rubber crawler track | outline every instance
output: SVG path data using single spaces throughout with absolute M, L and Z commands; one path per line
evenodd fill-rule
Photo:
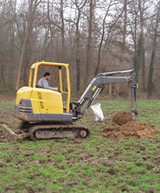
M 29 137 L 33 140 L 43 140 L 56 139 L 60 139 L 70 137 L 72 137 L 87 138 L 89 135 L 90 134 L 88 129 L 82 126 L 72 125 L 44 125 L 40 124 L 42 125 L 35 125 L 30 127 L 28 133 L 29 131 Z

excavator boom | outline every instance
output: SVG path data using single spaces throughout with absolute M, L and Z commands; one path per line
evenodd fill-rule
M 70 106 L 72 110 L 73 116 L 73 120 L 76 120 L 82 118 L 87 109 L 89 108 L 92 103 L 96 98 L 100 92 L 106 84 L 115 83 L 122 83 L 126 82 L 129 83 L 130 90 L 131 106 L 131 111 L 135 111 L 136 109 L 136 87 L 137 89 L 136 82 L 136 75 L 134 70 L 132 69 L 130 70 L 121 71 L 107 72 L 98 74 L 90 83 L 80 98 L 81 99 L 77 102 L 72 102 Z M 127 74 L 125 73 L 130 73 L 130 76 L 112 76 L 114 75 L 123 74 Z

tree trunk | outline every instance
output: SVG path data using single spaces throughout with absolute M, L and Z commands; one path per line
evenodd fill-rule
M 60 3 L 60 11 L 61 25 L 61 58 L 62 62 L 65 62 L 65 31 L 64 27 L 65 29 L 64 22 L 64 0 L 61 0 Z
M 27 42 L 30 32 L 31 24 L 29 21 L 26 32 L 25 33 L 24 41 L 23 42 L 20 56 L 19 61 L 17 78 L 16 85 L 16 91 L 19 89 L 20 85 L 21 75 L 22 69 L 24 58 L 26 48 L 27 44 Z
M 125 47 L 126 35 L 127 21 L 127 2 L 128 4 L 127 0 L 124 0 L 124 15 L 123 30 L 123 35 L 122 40 L 121 51 L 120 62 L 120 66 L 123 66 L 124 60 Z
M 140 16 L 140 25 L 142 37 L 142 43 L 141 47 L 142 51 L 141 50 L 142 54 L 141 52 L 142 55 L 141 60 L 142 71 L 141 69 L 142 73 L 142 91 L 145 92 L 146 90 L 146 75 L 145 60 L 145 55 L 144 40 L 144 13 L 143 15 L 144 9 L 144 1 L 142 6 L 141 2 L 142 4 L 142 2 L 143 1 L 139 0 L 139 4 Z
M 79 29 L 80 19 L 82 11 L 82 10 L 86 4 L 87 2 L 87 0 L 84 1 L 82 5 L 81 2 L 79 5 L 77 1 L 78 0 L 75 0 L 73 1 L 77 9 L 78 13 L 77 18 L 75 23 L 76 29 L 75 35 L 76 39 L 75 37 L 76 51 L 76 90 L 77 96 L 80 90 L 80 84 L 81 80 L 80 82 L 81 74 L 81 63 L 80 48 L 80 34 Z
M 97 65 L 95 69 L 95 74 L 94 72 L 95 75 L 98 74 L 100 66 L 101 60 L 101 52 L 103 44 L 105 33 L 105 25 L 106 17 L 108 16 L 109 10 L 111 6 L 112 0 L 111 0 L 109 4 L 103 19 L 102 29 L 102 33 L 101 38 L 98 49 L 98 58 Z
M 156 22 L 154 30 L 154 35 L 153 42 L 152 51 L 150 63 L 149 69 L 148 80 L 148 97 L 150 98 L 152 97 L 153 87 L 153 81 L 154 65 L 155 57 L 156 53 L 156 49 L 157 41 L 158 31 L 160 16 L 160 3 L 159 1 L 158 6 L 159 4 L 156 18 Z
M 91 51 L 92 37 L 93 20 L 94 12 L 94 0 L 90 0 L 90 8 L 89 12 L 90 11 L 88 23 L 88 36 L 87 43 L 86 56 L 86 60 L 85 73 L 84 82 L 84 86 L 85 88 L 88 83 L 88 80 L 90 75 L 89 71 L 90 67 Z
M 142 66 L 142 63 L 144 59 L 144 54 L 143 43 L 144 39 L 143 41 L 143 35 L 141 31 L 139 38 L 136 52 L 134 59 L 134 68 L 136 72 L 136 82 L 138 82 L 138 77 L 139 71 Z
M 145 51 L 143 48 L 143 52 L 142 65 L 142 91 L 145 92 L 146 92 L 146 72 L 145 59 Z
M 6 86 L 5 80 L 4 69 L 4 65 L 5 64 L 1 63 L 0 77 L 0 86 L 1 88 L 5 88 Z
M 29 6 L 28 15 L 28 19 L 27 23 L 28 23 L 24 38 L 24 41 L 23 42 L 21 51 L 19 59 L 18 70 L 16 85 L 16 90 L 18 90 L 20 86 L 21 76 L 23 64 L 26 50 L 28 39 L 30 35 L 32 28 L 33 21 L 34 19 L 34 15 L 37 7 L 41 1 L 41 0 L 38 3 L 38 0 L 35 1 L 36 0 L 31 0 Z M 34 5 L 33 3 L 34 2 Z
M 77 95 L 80 89 L 80 78 L 81 74 L 80 76 L 81 71 L 80 66 L 81 66 L 80 53 L 80 45 L 79 30 L 79 25 L 80 17 L 80 13 L 79 11 L 77 20 L 76 25 L 76 89 Z

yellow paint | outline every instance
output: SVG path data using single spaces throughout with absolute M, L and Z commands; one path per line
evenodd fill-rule
M 95 91 L 97 87 L 95 85 L 92 89 L 92 91 Z
M 36 88 L 37 79 L 38 67 L 37 65 L 34 70 L 34 74 L 33 83 L 33 88 Z
M 28 83 L 29 87 L 31 87 L 32 79 L 33 69 L 31 67 L 29 77 L 29 85 Z
M 60 93 L 55 91 L 50 90 L 46 89 L 34 88 L 33 89 L 30 99 L 32 104 L 33 109 L 33 113 L 37 114 L 38 113 L 59 114 L 63 114 L 63 106 L 62 97 Z
M 33 88 L 27 87 L 24 87 L 20 88 L 17 92 L 16 101 L 16 105 L 18 105 L 20 101 L 20 99 L 30 99 L 31 93 Z
M 55 114 L 63 114 L 63 106 L 62 97 L 60 93 L 58 92 L 46 89 L 34 88 L 26 87 L 22 87 L 22 88 L 18 90 L 17 95 L 16 101 L 16 105 L 18 105 L 20 101 L 20 99 L 26 99 L 30 100 L 32 105 L 33 113 L 38 114 L 42 113 Z
M 29 87 L 23 87 L 17 91 L 16 105 L 17 104 L 18 105 L 20 101 L 20 99 L 27 99 L 31 100 L 32 105 L 33 109 L 33 113 L 38 114 L 42 113 L 51 114 L 62 114 L 63 112 L 63 104 L 61 92 L 62 93 L 66 93 L 67 95 L 66 108 L 66 112 L 69 113 L 70 96 L 71 94 L 70 85 L 69 68 L 69 64 L 59 63 L 55 63 L 47 62 L 41 61 L 43 62 L 38 62 L 33 64 L 30 69 L 29 80 L 29 84 L 28 82 Z M 53 91 L 48 89 L 44 89 L 36 88 L 38 70 L 39 66 L 49 66 L 58 67 L 59 69 L 59 84 L 61 93 L 60 93 L 56 91 Z M 62 77 L 62 72 L 61 68 L 65 68 L 66 72 L 66 78 L 67 90 L 63 92 Z M 33 80 L 32 82 L 32 78 L 33 76 Z
M 66 111 L 68 114 L 69 110 L 70 98 L 71 94 L 70 85 L 70 79 L 68 66 L 66 67 L 66 71 L 67 85 L 67 91 L 68 93 L 67 98 Z
M 61 94 L 63 92 L 63 88 L 62 75 L 62 70 L 63 69 L 59 68 L 59 80 L 60 90 Z

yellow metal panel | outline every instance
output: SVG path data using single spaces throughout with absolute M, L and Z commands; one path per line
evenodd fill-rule
M 38 67 L 37 65 L 35 68 L 35 69 L 33 83 L 33 88 L 36 88 L 37 77 Z
M 33 69 L 31 67 L 30 71 L 29 80 L 29 87 L 31 87 L 32 79 Z
M 63 92 L 63 88 L 62 79 L 62 71 L 60 67 L 59 72 L 59 82 L 60 88 L 60 92 Z
M 32 104 L 33 112 L 33 113 L 37 114 L 35 113 L 56 114 L 63 114 L 63 107 L 62 98 L 61 94 L 55 91 L 50 90 L 46 89 L 44 89 L 34 88 L 30 99 Z
M 67 88 L 68 94 L 67 99 L 66 112 L 69 113 L 69 109 L 70 99 L 70 94 L 71 96 L 70 92 L 71 93 L 70 87 L 70 83 L 69 70 L 67 65 L 66 67 L 66 72 L 67 84 Z
M 61 67 L 65 67 L 69 65 L 69 64 L 60 63 L 56 63 L 41 61 L 43 62 L 39 62 L 32 64 L 31 68 L 34 69 L 39 66 L 50 66 Z
M 16 101 L 16 105 L 18 105 L 21 99 L 30 99 L 31 94 L 32 90 L 32 88 L 30 87 L 24 87 L 20 88 L 17 92 Z
M 95 85 L 92 89 L 92 91 L 95 91 L 97 87 Z

